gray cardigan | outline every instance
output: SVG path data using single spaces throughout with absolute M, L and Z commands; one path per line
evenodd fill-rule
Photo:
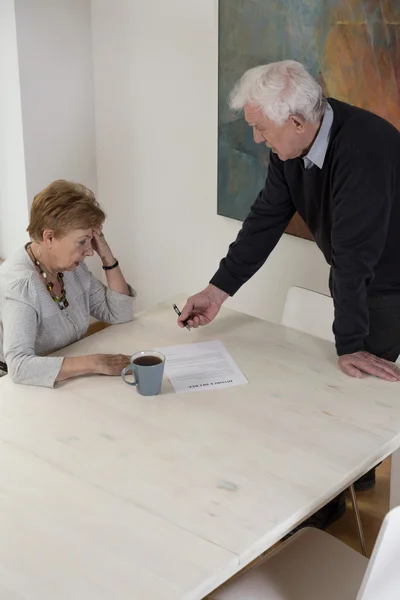
M 133 305 L 134 291 L 130 288 L 130 296 L 117 293 L 108 288 L 92 275 L 87 266 L 83 263 L 73 271 L 64 273 L 64 281 L 69 307 L 62 311 L 51 297 L 24 247 L 4 262 L 0 267 L 0 361 L 5 362 L 12 380 L 17 383 L 53 387 L 63 361 L 63 357 L 49 357 L 45 356 L 81 339 L 87 331 L 90 316 L 105 322 L 114 324 L 127 322 L 133 320 Z

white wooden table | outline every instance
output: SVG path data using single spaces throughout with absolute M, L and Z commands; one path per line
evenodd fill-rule
M 251 383 L 241 387 L 181 395 L 173 394 L 167 380 L 159 397 L 143 398 L 117 378 L 95 376 L 68 381 L 55 390 L 14 385 L 6 376 L 0 382 L 0 600 L 200 600 L 220 585 L 384 457 L 400 446 L 400 386 L 372 379 L 352 380 L 339 372 L 333 347 L 327 342 L 225 309 L 211 326 L 191 332 L 177 328 L 170 302 L 139 316 L 133 323 L 107 329 L 63 351 L 68 355 L 96 352 L 131 352 L 166 345 L 217 339 L 221 340 Z

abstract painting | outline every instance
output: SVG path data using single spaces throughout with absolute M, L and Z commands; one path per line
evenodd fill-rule
M 384 117 L 400 129 L 400 0 L 219 0 L 219 80 L 218 169 L 218 214 L 241 220 L 245 218 L 259 191 L 264 185 L 269 159 L 269 151 L 265 146 L 254 144 L 251 130 L 241 116 L 233 115 L 228 106 L 229 94 L 235 83 L 245 70 L 260 64 L 292 58 L 303 63 L 320 82 L 327 95 L 372 111 Z M 297 236 L 312 239 L 303 221 L 296 215 L 286 232 Z

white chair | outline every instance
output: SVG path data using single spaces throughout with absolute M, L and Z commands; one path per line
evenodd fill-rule
M 332 330 L 332 326 L 334 318 L 334 307 L 332 298 L 322 294 L 299 287 L 292 287 L 288 293 L 285 302 L 281 323 L 286 326 L 323 339 L 334 342 L 334 336 Z M 355 515 L 359 539 L 363 554 L 367 557 L 367 552 L 363 530 L 355 493 L 353 484 L 349 489 Z
M 322 294 L 299 287 L 292 287 L 289 291 L 286 297 L 281 323 L 286 326 L 303 332 L 321 338 L 334 342 L 334 336 L 332 330 L 332 326 L 334 318 L 334 308 L 332 298 Z
M 238 577 L 212 596 L 213 600 L 398 600 L 400 596 L 400 507 L 389 512 L 383 523 L 370 560 L 361 555 L 330 535 L 319 530 L 307 528 L 300 531 L 265 558 L 262 562 Z
M 289 291 L 286 298 L 281 324 L 318 337 L 334 342 L 334 338 L 332 330 L 332 325 L 334 317 L 334 310 L 332 298 L 316 292 L 297 287 L 293 287 Z M 390 491 L 390 509 L 400 505 L 400 449 L 392 455 L 391 464 Z M 400 357 L 397 362 L 400 367 Z
M 390 508 L 400 506 L 400 449 L 392 454 L 391 461 L 391 466 L 390 489 Z M 395 363 L 400 367 L 400 357 Z
M 390 491 L 390 508 L 400 506 L 400 450 L 397 450 L 392 454 L 391 461 Z

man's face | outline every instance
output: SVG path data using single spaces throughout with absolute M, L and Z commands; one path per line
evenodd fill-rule
M 304 151 L 307 146 L 306 140 L 307 136 L 306 128 L 300 117 L 292 116 L 282 125 L 278 125 L 266 117 L 261 108 L 247 103 L 244 107 L 244 115 L 247 122 L 252 128 L 255 143 L 265 143 L 273 152 L 277 154 L 282 161 L 295 158 L 304 154 Z

